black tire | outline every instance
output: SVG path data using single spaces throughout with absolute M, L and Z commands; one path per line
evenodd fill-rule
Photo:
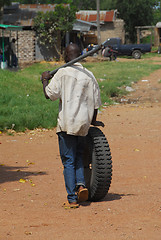
M 132 53 L 133 58 L 136 59 L 140 59 L 141 58 L 141 54 L 140 50 L 134 50 Z
M 105 197 L 109 189 L 111 183 L 112 175 L 112 159 L 110 150 L 108 142 L 104 134 L 103 133 L 99 128 L 95 127 L 90 127 L 88 135 L 86 137 L 86 141 L 84 155 L 84 173 L 85 177 L 86 185 L 89 191 L 89 200 L 92 201 L 96 201 L 100 200 Z

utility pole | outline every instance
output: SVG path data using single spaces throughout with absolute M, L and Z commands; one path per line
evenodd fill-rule
M 98 45 L 102 44 L 101 43 L 101 39 L 100 26 L 100 0 L 96 0 L 97 12 L 97 37 Z M 99 56 L 101 56 L 101 51 L 99 51 Z

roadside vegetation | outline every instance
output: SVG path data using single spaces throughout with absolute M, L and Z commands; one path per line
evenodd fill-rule
M 49 129 L 55 127 L 58 111 L 58 101 L 54 102 L 45 99 L 42 88 L 42 84 L 40 78 L 42 72 L 48 70 L 52 70 L 60 66 L 55 63 L 36 63 L 26 68 L 15 72 L 7 70 L 0 70 L 0 87 L 1 91 L 0 98 L 0 131 L 8 131 L 8 129 L 12 129 L 16 131 L 25 131 L 26 129 L 45 128 Z M 161 65 L 157 64 L 152 64 L 152 60 L 147 57 L 138 61 L 114 62 L 105 61 L 99 62 L 83 62 L 83 65 L 93 72 L 98 81 L 100 87 L 102 103 L 108 105 L 114 103 L 113 97 L 120 97 L 125 94 L 126 94 L 124 86 L 130 86 L 132 82 L 136 82 L 143 77 L 147 76 L 154 71 L 161 68 Z

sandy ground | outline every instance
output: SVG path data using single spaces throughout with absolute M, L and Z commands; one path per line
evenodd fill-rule
M 0 211 L 0 240 L 24 240 L 28 239 L 35 240 L 87 240 L 156 240 L 161 240 L 161 83 L 159 83 L 161 76 L 161 70 L 158 70 L 145 79 L 141 79 L 138 84 L 132 86 L 135 91 L 131 92 L 126 98 L 130 104 L 125 103 L 108 107 L 104 107 L 98 118 L 105 123 L 105 127 L 101 129 L 108 139 L 111 149 L 113 161 L 113 174 L 112 183 L 109 192 L 103 200 L 98 202 L 87 202 L 81 205 L 79 209 L 71 210 L 64 210 L 62 204 L 66 199 L 66 194 L 63 177 L 63 170 L 59 154 L 57 138 L 55 129 L 50 131 L 45 130 L 36 130 L 28 132 L 24 134 L 19 133 L 12 136 L 0 134 L 0 198 L 1 202 Z

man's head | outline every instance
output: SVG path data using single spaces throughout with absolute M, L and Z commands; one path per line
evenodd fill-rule
M 64 59 L 66 63 L 80 56 L 80 50 L 78 46 L 79 45 L 74 44 L 70 44 L 66 47 L 65 52 Z

